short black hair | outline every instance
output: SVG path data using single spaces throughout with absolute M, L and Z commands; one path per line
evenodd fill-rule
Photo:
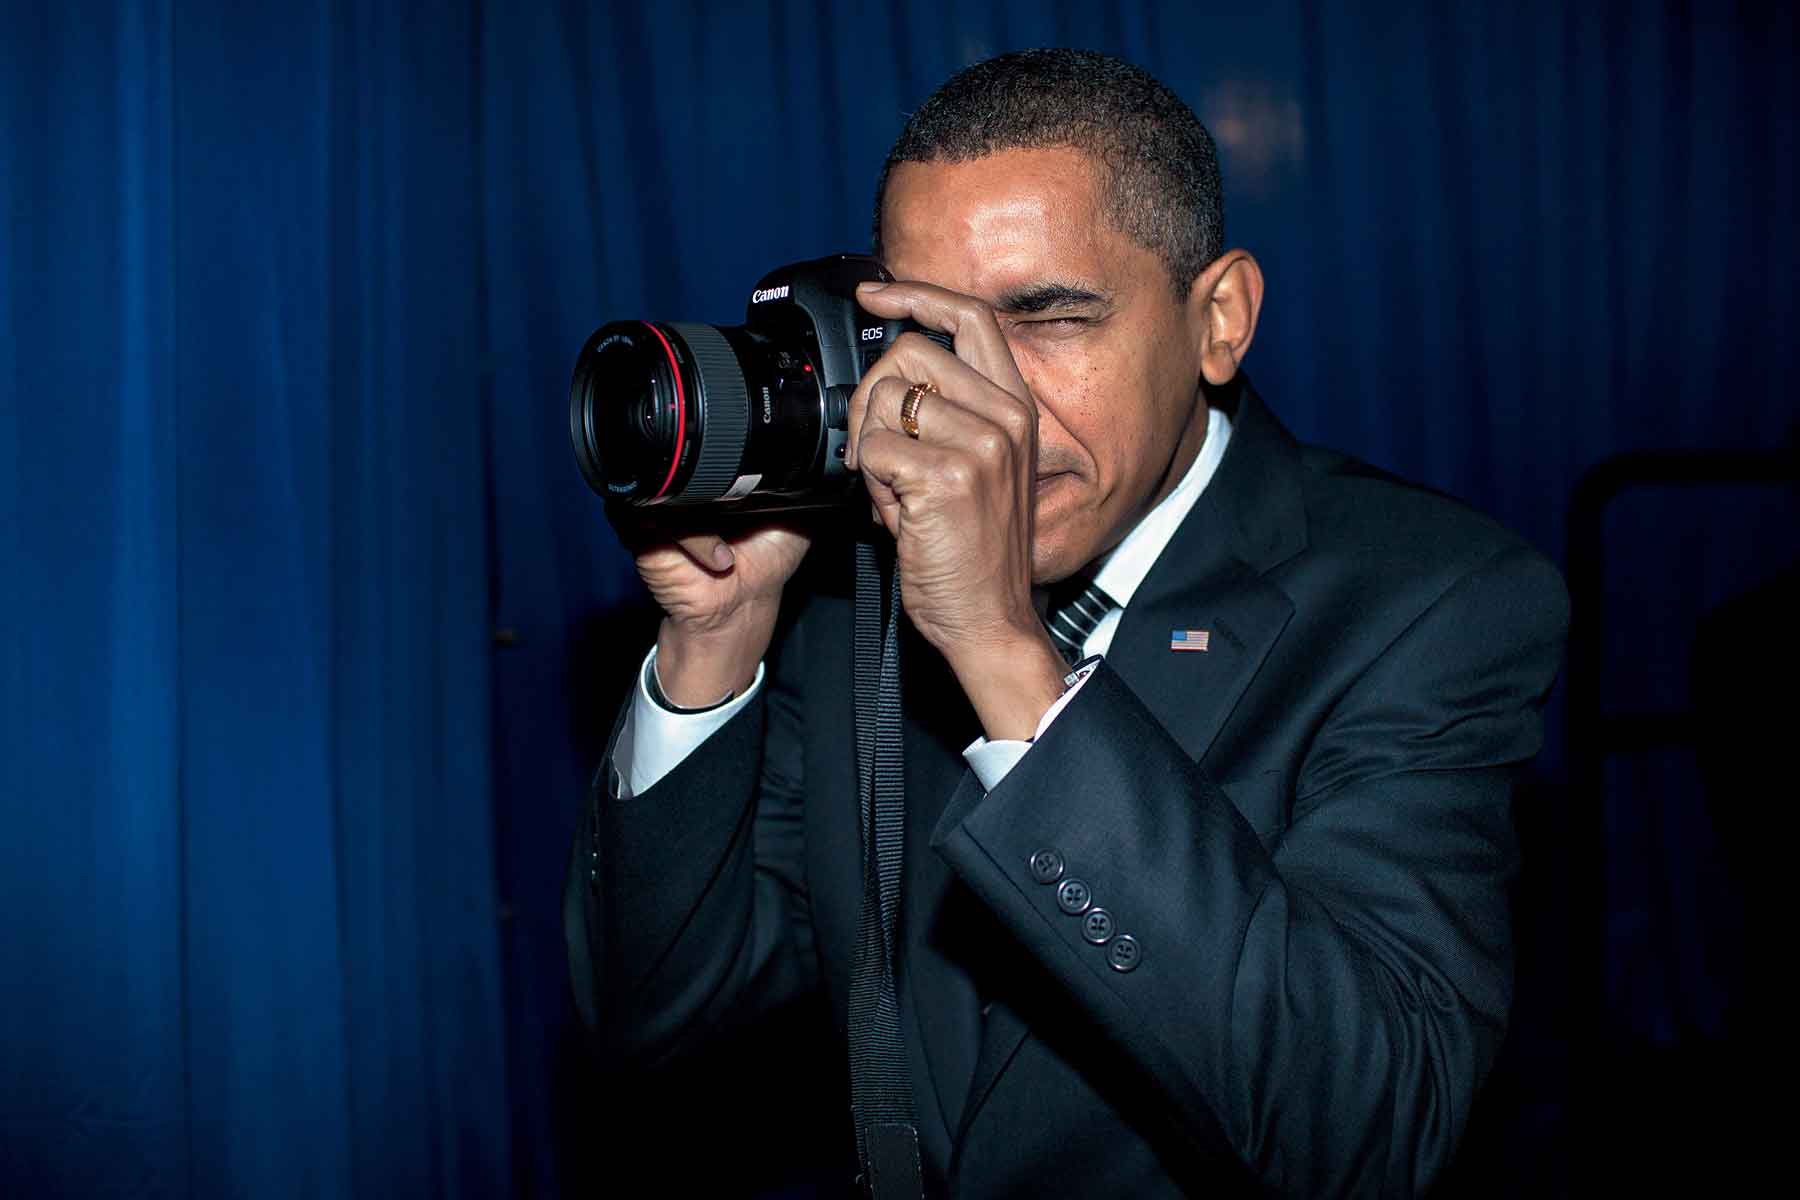
M 1008 53 L 970 66 L 950 78 L 911 116 L 886 158 L 876 190 L 872 237 L 875 254 L 882 254 L 882 205 L 891 172 L 899 163 L 965 162 L 1010 149 L 1071 148 L 1088 154 L 1101 168 L 1102 202 L 1119 231 L 1162 258 L 1177 297 L 1184 297 L 1195 278 L 1223 251 L 1223 198 L 1214 139 L 1182 98 L 1140 68 L 1095 51 L 1040 49 Z

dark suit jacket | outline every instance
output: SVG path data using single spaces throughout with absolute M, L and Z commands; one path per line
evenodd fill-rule
M 1509 808 L 1514 773 L 1540 746 L 1540 705 L 1557 669 L 1568 616 L 1561 579 L 1543 558 L 1486 518 L 1334 453 L 1298 445 L 1244 385 L 1221 398 L 1236 426 L 1219 471 L 1131 601 L 1103 666 L 999 787 L 986 795 L 959 753 L 980 729 L 940 659 L 915 638 L 905 658 L 908 826 L 898 983 L 927 1171 L 938 1189 L 955 1196 L 1153 1196 L 1271 1190 L 1299 1196 L 1415 1194 L 1447 1163 L 1505 1029 L 1512 982 L 1507 889 L 1516 853 Z M 841 1028 L 861 894 L 850 685 L 850 603 L 824 583 L 799 589 L 759 697 L 648 793 L 621 803 L 598 787 L 575 850 L 565 905 L 575 992 L 583 1016 L 615 1054 L 653 1064 L 807 989 L 823 987 Z M 1048 848 L 1142 948 L 1135 970 L 1120 973 L 1030 866 Z M 1208 651 L 1171 652 L 1175 629 L 1208 629 Z M 821 546 L 818 577 L 848 579 Z

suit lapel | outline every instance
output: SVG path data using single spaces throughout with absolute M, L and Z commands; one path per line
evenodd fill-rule
M 1106 658 L 1192 759 L 1203 757 L 1293 615 L 1293 600 L 1263 574 L 1305 548 L 1305 522 L 1294 443 L 1241 379 L 1236 388 L 1211 398 L 1233 416 L 1233 434 L 1217 472 L 1128 604 Z M 1172 633 L 1200 629 L 1209 635 L 1205 651 L 1173 651 Z
M 1194 761 L 1202 758 L 1292 616 L 1294 606 L 1284 592 L 1258 578 L 1244 563 L 1234 561 L 1218 564 L 1199 585 L 1133 602 L 1126 610 L 1106 659 Z M 1209 648 L 1201 652 L 1171 650 L 1171 632 L 1178 630 L 1205 630 Z

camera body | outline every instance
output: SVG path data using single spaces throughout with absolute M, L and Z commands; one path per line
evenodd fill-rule
M 849 400 L 860 378 L 900 333 L 917 325 L 873 317 L 854 298 L 857 283 L 891 278 L 873 257 L 843 254 L 792 264 L 765 274 L 750 294 L 743 326 L 721 326 L 684 322 L 615 321 L 601 327 L 586 341 L 574 366 L 569 423 L 577 462 L 589 486 L 612 505 L 640 508 L 711 505 L 738 511 L 834 507 L 861 492 L 859 477 L 844 467 Z

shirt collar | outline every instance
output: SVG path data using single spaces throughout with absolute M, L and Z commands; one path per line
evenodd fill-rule
M 1122 607 L 1126 606 L 1178 528 L 1210 482 L 1222 459 L 1232 432 L 1231 421 L 1218 407 L 1209 408 L 1207 431 L 1198 455 L 1177 486 L 1152 509 L 1104 559 L 1093 581 Z

